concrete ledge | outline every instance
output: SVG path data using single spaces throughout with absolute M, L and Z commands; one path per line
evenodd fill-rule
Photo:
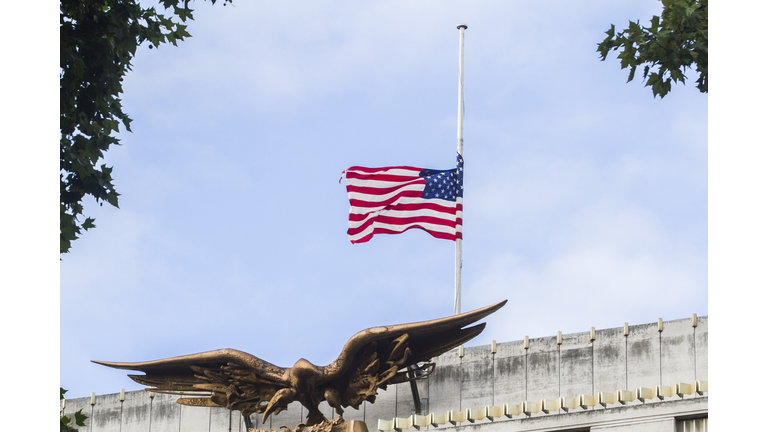
M 707 417 L 708 409 L 708 396 L 690 399 L 667 401 L 643 405 L 621 406 L 598 410 L 591 410 L 561 414 L 554 414 L 546 416 L 505 420 L 497 420 L 493 422 L 479 422 L 452 427 L 457 432 L 500 432 L 570 430 L 577 431 L 581 429 L 606 432 L 619 431 L 627 431 L 638 432 L 646 430 L 657 432 L 674 432 L 675 419 L 679 417 L 696 416 Z
M 467 422 L 472 423 L 486 419 L 490 421 L 503 418 L 509 419 L 518 416 L 530 417 L 536 414 L 546 414 L 564 412 L 572 410 L 601 410 L 610 409 L 609 405 L 637 403 L 629 405 L 660 403 L 655 401 L 674 400 L 683 400 L 688 395 L 697 398 L 693 394 L 701 395 L 708 390 L 708 382 L 699 380 L 695 384 L 678 383 L 673 386 L 656 386 L 655 389 L 639 388 L 631 390 L 621 390 L 611 393 L 603 392 L 593 395 L 580 395 L 575 398 L 561 398 L 553 400 L 524 401 L 516 405 L 505 404 L 501 407 L 493 406 L 486 406 L 480 409 L 468 408 L 462 411 L 451 410 L 444 413 L 431 413 L 427 416 L 413 415 L 406 418 L 394 418 L 390 420 L 379 419 L 377 427 L 379 431 L 388 432 L 394 430 L 398 432 L 411 428 L 418 429 L 429 424 L 435 427 L 451 424 L 455 425 Z

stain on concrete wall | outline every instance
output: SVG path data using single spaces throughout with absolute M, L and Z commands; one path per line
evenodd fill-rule
M 694 328 L 695 338 L 695 344 L 696 380 L 708 381 L 708 317 L 698 317 L 698 327 Z
M 491 354 L 489 346 L 481 346 L 477 347 L 465 348 L 465 354 L 462 359 L 461 368 L 461 400 L 460 402 L 462 409 L 473 407 L 491 405 L 493 401 L 494 356 Z
M 653 387 L 660 384 L 660 338 L 656 323 L 631 327 L 627 340 L 627 378 L 628 388 L 643 387 Z
M 529 344 L 527 364 L 527 395 L 525 399 L 529 400 L 554 399 L 558 398 L 560 375 L 560 354 L 555 336 L 554 337 L 542 338 L 531 339 Z
M 448 410 L 455 409 L 460 405 L 461 397 L 461 384 L 462 374 L 461 367 L 462 359 L 458 356 L 458 352 L 455 350 L 439 357 L 435 360 L 438 365 L 434 373 L 427 378 L 429 381 L 430 409 L 435 412 L 443 412 Z
M 627 339 L 623 334 L 623 328 L 616 328 L 597 331 L 595 335 L 595 339 L 592 343 L 594 352 L 594 392 L 613 392 L 617 390 L 627 390 Z
M 663 331 L 660 334 L 661 366 L 662 384 L 669 385 L 678 382 L 691 383 L 695 380 L 694 337 L 694 329 L 690 320 L 678 320 L 664 323 Z
M 592 343 L 589 338 L 589 333 L 578 333 L 576 334 L 567 334 L 562 337 L 563 343 L 559 346 L 561 363 L 560 370 L 560 380 L 559 397 L 574 397 L 581 394 L 593 394 L 593 348 Z
M 494 385 L 494 404 L 501 405 L 510 401 L 524 400 L 526 392 L 526 365 L 527 361 L 526 352 L 521 341 L 497 344 L 497 352 L 495 356 Z

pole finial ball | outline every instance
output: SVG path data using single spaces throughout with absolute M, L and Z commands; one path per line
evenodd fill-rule
M 457 27 L 457 29 L 466 29 L 469 27 L 465 24 L 458 24 Z

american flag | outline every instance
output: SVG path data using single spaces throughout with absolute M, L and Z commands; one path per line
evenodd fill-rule
M 419 228 L 438 238 L 452 240 L 462 239 L 463 157 L 457 154 L 457 168 L 449 170 L 436 170 L 402 166 L 378 168 L 351 167 L 345 171 L 346 184 L 350 205 L 348 237 L 352 243 L 363 243 L 369 241 L 375 233 L 397 234 L 413 228 Z

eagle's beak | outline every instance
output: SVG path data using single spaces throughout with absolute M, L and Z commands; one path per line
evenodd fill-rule
M 262 420 L 262 425 L 273 411 L 274 412 L 277 407 L 282 406 L 286 406 L 293 401 L 296 394 L 296 390 L 289 388 L 285 388 L 275 393 L 264 412 Z

